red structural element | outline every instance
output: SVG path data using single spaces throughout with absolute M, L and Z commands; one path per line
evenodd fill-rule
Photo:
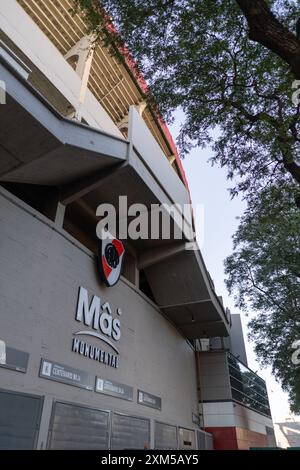
M 236 427 L 209 427 L 204 429 L 205 431 L 212 434 L 214 443 L 214 449 L 219 450 L 247 450 L 251 447 L 267 447 L 268 445 L 267 436 L 263 434 L 252 431 L 247 429 Z
M 205 429 L 205 431 L 213 435 L 213 444 L 215 450 L 238 450 L 236 431 L 235 427 L 211 427 Z

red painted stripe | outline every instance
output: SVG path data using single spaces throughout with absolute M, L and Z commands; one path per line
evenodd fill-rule
M 124 252 L 125 251 L 124 248 L 123 244 L 120 240 L 114 239 L 112 243 L 115 247 L 118 253 L 119 257 L 121 257 L 121 256 Z
M 112 269 L 107 263 L 105 256 L 103 254 L 102 258 L 102 262 L 104 273 L 106 277 L 107 280 L 109 276 L 112 270 Z

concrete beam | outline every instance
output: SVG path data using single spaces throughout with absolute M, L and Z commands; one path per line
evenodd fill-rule
M 117 126 L 120 131 L 127 130 L 128 130 L 129 124 L 129 116 L 127 115 L 125 116 L 121 119 L 121 120 L 117 125 Z
M 196 326 L 200 326 L 201 328 L 206 329 L 210 328 L 213 326 L 218 325 L 222 325 L 223 327 L 223 323 L 222 320 L 214 320 L 207 322 L 208 321 L 204 322 L 192 320 L 191 321 L 182 323 L 177 323 L 178 327 L 181 328 L 186 326 L 190 326 L 191 324 Z
M 88 87 L 88 83 L 93 59 L 94 51 L 93 42 L 94 36 L 92 35 L 82 37 L 76 44 L 75 44 L 65 56 L 65 60 L 70 61 L 71 58 L 77 57 L 77 61 L 75 69 L 81 80 L 81 83 L 79 95 L 79 101 L 80 105 L 83 105 L 85 101 L 85 98 Z M 82 117 L 80 106 L 75 113 L 75 118 L 80 121 Z
M 211 302 L 213 301 L 209 298 L 205 299 L 199 300 L 194 301 L 181 303 L 177 304 L 164 305 L 160 305 L 159 308 L 163 309 L 172 308 L 189 306 L 196 305 L 203 303 Z
M 56 211 L 55 220 L 55 226 L 59 228 L 61 228 L 63 227 L 64 219 L 65 214 L 66 206 L 64 205 L 60 202 L 58 202 Z
M 120 131 L 124 131 L 122 130 L 128 131 L 129 125 L 129 110 L 127 114 L 117 123 L 117 127 L 118 127 Z M 147 102 L 143 101 L 136 105 L 135 107 L 141 117 L 143 117 L 142 116 L 144 112 L 147 107 Z
M 166 259 L 176 255 L 186 250 L 186 243 L 179 242 L 181 243 L 176 243 L 162 247 L 149 250 L 140 255 L 138 262 L 138 269 L 144 269 L 148 267 L 158 263 Z
M 56 187 L 49 187 L 48 193 L 42 208 L 42 211 L 44 215 L 53 221 L 55 221 L 56 220 L 59 203 L 59 189 Z
M 168 157 L 169 162 L 172 166 L 174 162 L 175 162 L 176 158 L 176 156 L 175 155 L 172 155 Z
M 136 108 L 140 116 L 142 117 L 142 116 L 144 112 L 147 107 L 147 102 L 145 101 L 141 101 L 137 106 L 136 104 Z
M 65 205 L 71 204 L 73 202 L 98 188 L 103 184 L 113 175 L 122 169 L 127 166 L 127 162 L 122 162 L 100 172 L 85 178 L 76 183 L 71 183 L 62 187 L 61 190 L 61 198 L 60 202 Z

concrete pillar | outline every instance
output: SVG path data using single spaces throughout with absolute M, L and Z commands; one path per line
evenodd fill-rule
M 87 89 L 94 52 L 93 42 L 94 40 L 94 35 L 88 35 L 90 36 L 85 36 L 72 47 L 69 52 L 65 56 L 65 58 L 69 63 L 72 58 L 77 58 L 75 70 L 81 79 L 81 84 L 79 96 L 79 101 L 81 105 L 84 103 Z M 80 121 L 82 117 L 81 112 L 81 106 L 77 109 L 74 117 Z
M 46 396 L 44 398 L 43 408 L 42 412 L 39 432 L 37 444 L 37 450 L 45 450 L 47 449 L 47 445 L 48 433 L 50 426 L 50 422 L 52 410 L 52 406 L 53 402 L 52 397 Z

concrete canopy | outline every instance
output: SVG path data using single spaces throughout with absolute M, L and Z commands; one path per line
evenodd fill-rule
M 192 339 L 221 336 L 228 336 L 229 332 L 229 323 L 224 313 L 224 309 L 216 295 L 210 280 L 200 253 L 196 245 L 194 250 L 184 250 L 174 256 L 164 260 L 145 269 L 146 274 L 153 293 L 159 306 L 167 317 L 175 324 L 176 324 L 186 337 Z
M 148 129 L 134 108 L 130 110 L 129 142 L 87 126 L 61 117 L 25 79 L 20 76 L 2 61 L 0 65 L 0 73 L 7 86 L 7 104 L 0 107 L 0 181 L 42 185 L 59 187 L 62 195 L 62 204 L 69 204 L 79 198 L 84 199 L 90 213 L 94 213 L 98 203 L 109 202 L 117 206 L 118 197 L 122 194 L 128 196 L 128 204 L 143 203 L 148 207 L 152 204 L 186 204 L 190 203 L 188 191 L 175 173 Z M 167 247 L 167 255 L 160 254 L 161 261 L 156 259 L 155 263 L 148 262 L 144 270 L 156 302 L 164 313 L 182 332 L 189 339 L 214 336 L 227 336 L 229 326 L 222 307 L 216 296 L 199 251 L 186 249 L 185 242 L 193 240 L 184 234 L 181 243 L 176 240 L 154 240 L 133 241 L 139 257 L 149 249 Z M 179 245 L 178 250 L 168 250 L 171 244 Z
M 0 75 L 6 86 L 6 104 L 0 107 L 0 140 L 1 156 L 0 177 L 1 181 L 10 181 L 32 184 L 55 185 L 62 185 L 126 160 L 128 142 L 114 138 L 113 143 L 111 138 L 104 133 L 61 117 L 42 97 L 35 92 L 33 88 L 17 79 L 4 65 L 0 63 Z

